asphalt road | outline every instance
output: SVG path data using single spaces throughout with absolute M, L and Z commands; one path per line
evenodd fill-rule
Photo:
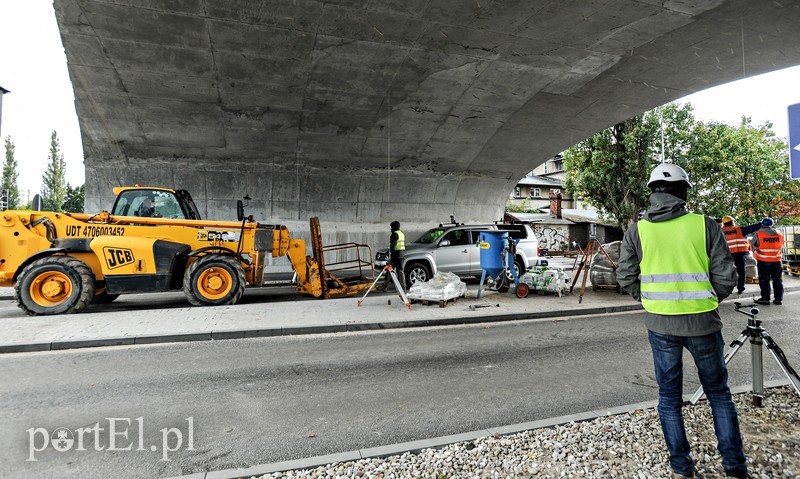
M 648 344 L 640 313 L 550 321 L 532 321 L 475 326 L 176 344 L 0 355 L 0 477 L 158 477 L 239 467 L 420 439 L 657 399 Z M 790 294 L 784 306 L 763 307 L 760 317 L 796 369 L 800 366 L 800 306 Z M 77 442 L 76 430 L 97 424 L 103 429 L 95 439 L 94 431 L 85 432 L 82 452 L 74 442 L 69 450 L 61 453 L 53 448 L 31 453 L 61 426 L 70 430 Z M 731 385 L 750 384 L 750 348 L 742 348 L 731 364 Z M 736 338 L 746 324 L 746 316 L 734 313 L 731 302 L 722 303 L 726 342 Z M 772 357 L 764 350 L 765 379 L 784 378 Z M 131 446 L 131 451 L 109 451 L 109 418 L 116 418 L 115 447 Z M 163 438 L 166 433 L 169 447 L 176 449 L 176 430 L 182 431 L 182 447 L 164 457 Z M 686 377 L 686 393 L 693 392 L 698 384 L 692 370 Z M 191 428 L 193 450 L 186 449 Z

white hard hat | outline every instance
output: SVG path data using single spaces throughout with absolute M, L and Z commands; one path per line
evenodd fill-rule
M 661 163 L 652 170 L 649 180 L 647 184 L 648 188 L 653 183 L 657 181 L 676 182 L 685 182 L 690 188 L 692 185 L 685 170 L 679 166 L 669 163 Z

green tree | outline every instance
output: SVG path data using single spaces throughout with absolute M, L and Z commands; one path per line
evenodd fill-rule
M 796 221 L 800 215 L 800 183 L 788 179 L 787 144 L 774 136 L 771 123 L 753 127 L 749 118 L 744 117 L 738 127 L 713 122 L 707 124 L 694 119 L 692 105 L 666 105 L 603 131 L 565 151 L 565 187 L 574 194 L 582 196 L 602 214 L 624 229 L 649 207 L 649 191 L 646 186 L 650 170 L 662 160 L 682 166 L 689 174 L 694 187 L 689 191 L 688 208 L 715 217 L 733 215 L 740 224 L 757 221 L 765 216 L 772 216 L 785 225 Z
M 692 142 L 692 130 L 695 123 L 692 106 L 672 104 L 657 108 L 640 116 L 625 121 L 594 135 L 565 151 L 565 188 L 576 196 L 582 196 L 605 217 L 624 230 L 649 206 L 649 190 L 646 185 L 651 169 L 662 160 L 679 164 L 684 164 Z
M 749 118 L 743 117 L 738 127 L 716 122 L 696 124 L 693 134 L 693 140 L 685 162 L 676 162 L 686 168 L 694 185 L 689 200 L 689 208 L 716 217 L 727 215 L 734 216 L 739 224 L 752 223 L 766 216 L 778 216 L 786 202 L 796 198 L 796 186 L 788 178 L 787 146 L 784 141 L 775 137 L 770 122 L 754 127 Z
M 81 185 L 77 187 L 73 188 L 67 182 L 67 187 L 66 200 L 63 206 L 64 212 L 70 212 L 81 213 L 84 211 L 85 185 Z
M 65 202 L 67 190 L 67 185 L 65 177 L 66 169 L 66 164 L 63 155 L 60 150 L 60 146 L 55 129 L 51 135 L 51 140 L 50 153 L 48 159 L 48 164 L 43 174 L 42 191 L 41 195 L 44 211 L 63 211 L 62 206 Z
M 507 203 L 506 210 L 510 212 L 523 213 L 527 213 L 532 211 L 528 204 L 527 200 L 522 200 L 520 203 L 516 204 L 509 200 Z
M 5 161 L 3 167 L 2 185 L 0 188 L 3 192 L 8 191 L 7 206 L 8 209 L 18 209 L 20 205 L 20 198 L 18 184 L 17 162 L 14 156 L 15 150 L 15 146 L 9 135 L 5 140 Z
M 775 204 L 778 205 L 776 211 L 772 214 L 777 222 L 784 225 L 796 225 L 800 224 L 800 181 L 787 178 L 781 182 L 780 186 L 776 189 Z
M 583 141 L 567 150 L 564 155 L 566 175 L 564 184 L 566 190 L 577 196 L 582 196 L 604 216 L 623 229 L 627 229 L 628 224 L 634 221 L 647 202 L 646 179 L 649 171 L 652 167 L 652 159 L 649 154 L 652 148 L 652 135 L 644 127 L 642 116 L 638 116 L 617 124 Z

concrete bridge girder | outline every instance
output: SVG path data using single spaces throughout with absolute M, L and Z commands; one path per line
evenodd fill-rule
M 249 193 L 253 215 L 271 222 L 304 224 L 314 214 L 341 229 L 372 223 L 381 232 L 391 219 L 435 224 L 453 215 L 466 222 L 499 219 L 508 194 L 520 177 L 550 156 L 609 125 L 692 92 L 742 77 L 743 63 L 747 76 L 800 63 L 800 3 L 739 0 L 641 0 L 464 2 L 453 0 L 388 0 L 376 2 L 297 0 L 278 0 L 267 3 L 244 0 L 54 0 L 73 85 L 85 151 L 87 211 L 109 208 L 113 185 L 137 183 L 190 189 L 206 217 L 231 218 L 235 199 Z

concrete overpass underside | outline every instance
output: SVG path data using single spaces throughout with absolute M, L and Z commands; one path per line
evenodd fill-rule
M 110 208 L 113 185 L 134 183 L 187 188 L 206 217 L 232 218 L 235 198 L 251 195 L 249 212 L 264 221 L 291 224 L 316 216 L 340 230 L 387 229 L 388 221 L 439 223 L 453 215 L 460 221 L 499 220 L 505 201 L 519 178 L 550 156 L 616 122 L 688 94 L 747 76 L 800 64 L 800 2 L 736 0 L 472 0 L 54 0 L 54 4 L 73 82 L 85 153 L 87 212 Z

